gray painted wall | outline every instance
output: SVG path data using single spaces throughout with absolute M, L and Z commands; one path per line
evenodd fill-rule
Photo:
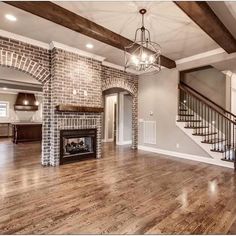
M 139 80 L 139 84 L 138 111 L 139 119 L 148 120 L 155 120 L 157 123 L 156 131 L 157 137 L 157 141 L 156 145 L 144 144 L 147 146 L 172 151 L 208 157 L 210 156 L 203 150 L 177 127 L 176 124 L 178 92 L 179 73 L 177 69 L 164 69 L 160 72 L 155 74 L 151 74 L 141 75 Z M 143 140 L 143 123 L 139 121 L 139 145 L 144 145 Z M 151 110 L 153 113 L 152 117 L 150 114 Z M 177 149 L 177 143 L 180 146 Z
M 226 103 L 226 75 L 214 68 L 209 68 L 211 69 L 206 69 L 194 72 L 187 73 L 184 78 L 183 81 L 190 86 L 199 92 L 206 96 L 213 101 L 224 108 L 226 108 L 227 104 Z

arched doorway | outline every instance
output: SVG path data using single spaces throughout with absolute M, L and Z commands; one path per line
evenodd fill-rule
M 125 90 L 120 88 L 114 88 L 103 91 L 103 105 L 104 109 L 103 120 L 102 138 L 104 142 L 112 142 L 118 145 L 130 145 L 131 147 L 132 141 L 132 99 L 133 99 L 131 94 Z
M 29 75 L 35 79 L 41 84 L 43 89 L 42 110 L 42 150 L 41 161 L 42 165 L 50 165 L 50 137 L 51 133 L 50 132 L 51 121 L 50 96 L 51 98 L 50 91 L 50 71 L 40 64 L 34 61 L 29 58 L 10 51 L 4 50 L 0 50 L 0 66 L 9 68 L 20 71 Z
M 121 79 L 117 77 L 111 77 L 104 79 L 102 85 L 102 89 L 103 93 L 108 90 L 115 89 L 120 89 L 127 92 L 131 95 L 132 99 L 132 148 L 135 149 L 137 148 L 138 140 L 138 113 L 137 115 L 138 109 L 138 97 L 137 99 L 138 93 L 138 89 L 136 85 L 128 80 L 125 79 L 121 80 Z

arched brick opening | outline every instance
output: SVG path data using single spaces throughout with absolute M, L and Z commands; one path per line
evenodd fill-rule
M 138 100 L 138 89 L 136 85 L 135 84 L 125 80 L 121 80 L 120 78 L 111 78 L 107 79 L 104 79 L 102 82 L 102 90 L 103 92 L 110 89 L 115 88 L 119 88 L 125 90 L 131 94 L 132 98 L 132 147 L 133 149 L 137 149 L 138 141 Z
M 3 66 L 10 67 L 21 71 L 30 75 L 40 82 L 40 83 L 45 84 L 50 78 L 50 73 L 48 70 L 38 63 L 26 57 L 25 57 L 13 52 L 4 50 L 0 50 L 0 65 Z
M 0 50 L 0 66 L 7 67 L 21 71 L 31 76 L 41 83 L 43 87 L 43 121 L 42 136 L 43 134 L 42 143 L 42 156 L 41 161 L 42 165 L 49 165 L 50 155 L 50 110 L 51 112 L 50 105 L 50 71 L 43 66 L 29 58 L 25 57 L 13 52 L 5 50 Z

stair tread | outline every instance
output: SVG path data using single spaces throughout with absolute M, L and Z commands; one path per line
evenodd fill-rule
M 179 111 L 187 111 L 187 109 L 179 109 Z
M 191 114 L 177 114 L 180 116 L 188 116 L 193 117 L 195 115 Z
M 216 132 L 211 132 L 207 133 L 193 133 L 193 135 L 198 136 L 203 136 L 214 135 L 218 133 Z
M 232 162 L 234 162 L 234 160 L 230 160 L 225 158 L 220 159 L 223 161 Z
M 201 120 L 177 120 L 177 122 L 201 122 Z
M 213 149 L 209 150 L 213 152 L 223 153 L 226 151 L 223 150 Z
M 192 126 L 187 126 L 183 128 L 187 128 L 198 129 L 203 128 L 209 128 L 209 126 L 194 126 L 196 127 Z
M 212 144 L 219 143 L 225 141 L 225 139 L 211 139 L 207 140 L 201 141 L 203 143 Z

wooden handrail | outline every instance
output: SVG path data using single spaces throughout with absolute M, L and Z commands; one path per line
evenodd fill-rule
M 235 125 L 236 125 L 236 121 L 233 120 L 228 118 L 224 113 L 220 113 L 217 109 L 210 104 L 208 103 L 212 103 L 214 104 L 214 102 L 213 102 L 209 99 L 208 98 L 205 100 L 209 101 L 207 102 L 203 99 L 200 97 L 204 97 L 206 96 L 199 94 L 201 93 L 196 92 L 196 94 L 193 92 L 195 90 L 193 89 L 187 85 L 187 86 L 183 83 L 182 82 L 178 85 L 179 89 L 181 89 L 190 94 L 194 97 L 198 99 L 204 104 L 208 106 L 213 110 L 218 113 L 219 113 L 227 120 L 231 122 Z M 216 104 L 216 106 L 220 108 L 221 107 Z M 234 117 L 236 116 L 234 115 L 233 115 Z M 191 91 L 192 89 L 193 91 Z
M 209 102 L 213 104 L 220 109 L 226 113 L 227 113 L 234 117 L 234 119 L 236 119 L 236 115 L 232 113 L 229 111 L 228 111 L 224 108 L 208 98 L 196 90 L 191 87 L 185 83 L 181 81 L 180 84 L 181 85 L 182 85 L 188 88 L 194 92 L 195 93 L 202 97 Z M 202 101 L 201 98 L 200 100 Z

